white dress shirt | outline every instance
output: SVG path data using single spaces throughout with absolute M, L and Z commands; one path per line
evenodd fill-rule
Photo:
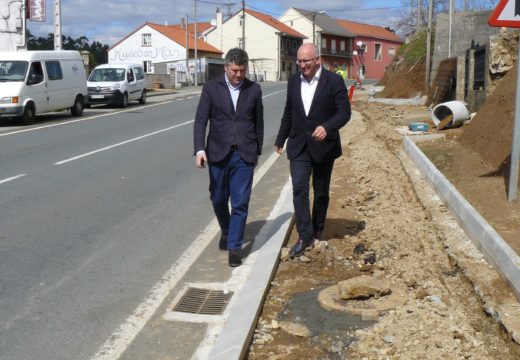
M 309 81 L 302 76 L 304 75 L 300 75 L 301 83 L 301 96 L 303 103 L 306 115 L 308 115 L 317 86 L 321 72 L 321 65 L 320 67 L 312 79 Z
M 242 88 L 243 82 L 243 81 L 237 86 L 236 87 L 231 84 L 226 75 L 225 74 L 225 79 L 228 86 L 233 103 L 234 107 L 235 112 L 236 111 L 237 103 L 240 91 L 241 86 Z

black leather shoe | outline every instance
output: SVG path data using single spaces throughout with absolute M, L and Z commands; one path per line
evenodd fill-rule
M 228 233 L 226 233 L 222 232 L 220 237 L 219 244 L 219 249 L 223 251 L 226 251 L 227 249 Z
M 323 230 L 318 230 L 314 231 L 313 235 L 315 239 L 321 240 L 322 234 L 323 234 Z
M 229 250 L 228 261 L 229 266 L 234 267 L 236 267 L 242 265 L 241 257 L 241 253 L 240 250 Z
M 289 254 L 291 258 L 293 258 L 301 255 L 305 252 L 306 248 L 313 244 L 314 240 L 311 240 L 305 241 L 301 238 L 299 238 L 297 242 L 291 248 Z

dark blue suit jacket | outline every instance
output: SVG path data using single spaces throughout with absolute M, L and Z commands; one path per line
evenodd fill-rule
M 286 103 L 275 145 L 282 148 L 287 138 L 287 156 L 291 160 L 300 154 L 305 147 L 315 162 L 319 162 L 332 160 L 340 156 L 342 152 L 339 129 L 350 120 L 351 112 L 347 91 L 344 80 L 338 75 L 323 68 L 321 73 L 311 105 L 308 116 L 305 113 L 303 102 L 301 96 L 301 81 L 299 72 L 291 76 L 288 81 Z M 318 142 L 311 136 L 315 128 L 322 125 L 328 134 L 324 141 Z
M 240 90 L 236 113 L 234 109 L 232 100 L 224 75 L 205 83 L 196 113 L 194 127 L 194 152 L 205 150 L 209 162 L 217 162 L 223 160 L 229 152 L 236 136 L 236 144 L 241 157 L 248 163 L 255 163 L 262 151 L 264 131 L 262 94 L 260 85 L 245 78 Z M 208 136 L 206 141 L 206 131 L 208 120 L 210 120 Z

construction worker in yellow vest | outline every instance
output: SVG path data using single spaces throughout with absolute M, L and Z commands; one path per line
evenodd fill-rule
M 346 70 L 343 69 L 339 67 L 336 69 L 336 73 L 342 77 L 343 79 L 344 80 L 345 80 L 347 75 Z

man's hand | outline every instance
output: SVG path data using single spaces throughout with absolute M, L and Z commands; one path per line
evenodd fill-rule
M 313 138 L 318 141 L 322 141 L 326 138 L 327 134 L 327 133 L 324 127 L 322 126 L 318 126 L 314 131 L 312 135 Z
M 283 153 L 283 147 L 279 147 L 275 145 L 274 149 L 276 153 L 281 154 Z
M 197 153 L 196 158 L 196 164 L 197 168 L 205 168 L 205 165 L 207 161 L 207 158 L 205 152 L 201 151 L 202 152 Z

